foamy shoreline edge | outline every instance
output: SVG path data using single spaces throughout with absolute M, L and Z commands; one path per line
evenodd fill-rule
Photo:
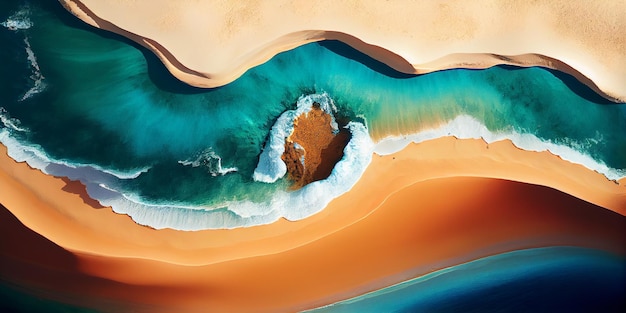
M 149 222 L 150 218 L 146 217 L 139 218 L 136 216 L 144 216 L 136 212 L 133 213 L 119 208 L 142 206 L 149 206 L 159 210 L 169 209 L 169 206 L 159 205 L 151 205 L 142 201 L 138 198 L 131 198 L 124 196 L 118 196 L 131 205 L 115 205 L 109 194 L 116 193 L 116 190 L 110 188 L 105 184 L 79 179 L 82 183 L 86 185 L 88 193 L 96 200 L 105 206 L 112 206 L 117 213 L 130 215 L 139 224 L 158 229 L 167 228 L 182 230 L 194 231 L 204 229 L 247 227 L 262 224 L 271 223 L 282 217 L 292 221 L 302 219 L 310 214 L 299 215 L 294 218 L 290 218 L 283 214 L 269 217 L 269 220 L 257 221 L 251 225 L 245 224 L 230 225 L 205 226 L 201 227 L 199 226 L 189 229 L 175 225 L 166 223 L 156 225 Z M 523 139 L 514 140 L 502 134 L 495 134 L 489 133 L 486 129 L 478 134 L 462 134 L 454 131 L 450 132 L 443 132 L 438 136 L 445 136 L 445 133 L 452 134 L 458 138 L 481 138 L 487 143 L 491 143 L 503 139 L 508 139 L 513 141 L 518 148 L 529 151 L 543 151 L 547 150 L 561 158 L 567 161 L 580 164 L 590 169 L 603 175 L 608 179 L 616 183 L 626 176 L 623 171 L 609 168 L 600 162 L 600 164 L 586 157 L 586 155 L 576 155 L 573 161 L 568 154 L 571 150 L 566 153 L 559 153 L 545 146 L 545 143 L 538 148 L 532 145 L 521 146 L 519 142 Z M 411 142 L 421 142 L 424 136 L 421 132 L 407 136 L 416 139 L 406 140 L 406 136 L 402 136 L 395 138 L 384 138 L 375 150 L 376 154 L 381 155 L 387 155 L 402 149 Z M 268 215 L 259 213 L 259 210 L 250 209 L 244 210 L 229 210 L 229 213 L 234 213 L 237 217 L 253 219 Z M 381 144 L 386 146 L 393 145 L 398 146 L 387 152 L 380 149 Z M 55 175 L 58 176 L 64 176 L 74 180 L 76 177 L 69 175 Z M 106 196 L 99 197 L 94 195 L 105 192 Z M 322 206 L 310 212 L 317 212 L 323 208 Z M 22 159 L 12 156 L 14 160 L 22 161 Z M 177 207 L 171 209 L 174 210 L 179 208 L 188 209 L 185 207 Z M 525 134 L 512 134 L 514 138 L 516 135 L 522 136 Z M 473 125 L 467 122 L 463 125 Z M 232 203 L 227 203 L 223 205 L 229 205 Z M 457 127 L 459 131 L 463 129 Z M 479 127 L 469 127 L 473 129 Z M 535 141 L 539 140 L 534 137 Z M 29 165 L 33 166 L 29 161 Z M 355 185 L 353 183 L 348 186 Z
M 308 43 L 326 40 L 338 40 L 379 61 L 402 73 L 419 75 L 438 71 L 461 68 L 468 69 L 484 69 L 499 65 L 509 65 L 521 67 L 542 67 L 556 70 L 570 75 L 603 97 L 613 102 L 626 102 L 626 95 L 599 85 L 579 70 L 553 56 L 549 56 L 536 53 L 528 53 L 516 55 L 504 55 L 492 53 L 456 53 L 445 55 L 426 63 L 418 64 L 412 64 L 400 55 L 387 48 L 368 43 L 350 34 L 338 31 L 326 30 L 306 30 L 284 34 L 269 43 L 257 48 L 248 58 L 246 62 L 242 62 L 230 72 L 222 72 L 208 73 L 198 71 L 186 66 L 180 61 L 164 46 L 158 42 L 145 36 L 128 31 L 98 16 L 79 0 L 58 0 L 65 9 L 84 22 L 95 27 L 112 32 L 130 39 L 143 46 L 155 53 L 171 74 L 180 80 L 192 86 L 203 88 L 215 88 L 231 83 L 251 68 L 266 62 L 279 53 L 293 49 Z
M 271 224 L 282 218 L 292 221 L 296 221 L 308 218 L 320 212 L 331 202 L 351 190 L 366 171 L 373 157 L 393 156 L 408 148 L 409 145 L 422 143 L 442 138 L 453 138 L 457 140 L 471 139 L 478 140 L 487 146 L 501 142 L 510 142 L 515 148 L 525 152 L 544 152 L 567 163 L 580 166 L 604 178 L 602 184 L 614 184 L 621 187 L 626 180 L 625 170 L 611 168 L 585 154 L 568 147 L 544 141 L 531 134 L 500 132 L 490 132 L 483 124 L 469 116 L 461 115 L 444 124 L 409 135 L 387 137 L 375 143 L 370 138 L 365 127 L 360 124 L 350 126 L 354 136 L 344 151 L 345 156 L 336 166 L 329 178 L 312 184 L 294 193 L 279 192 L 264 202 L 256 203 L 245 201 L 226 202 L 216 207 L 191 207 L 176 205 L 149 204 L 138 198 L 131 197 L 108 187 L 110 171 L 97 176 L 88 170 L 86 174 L 82 173 L 85 167 L 66 166 L 46 157 L 44 153 L 15 142 L 7 132 L 0 132 L 0 142 L 7 147 L 9 157 L 18 162 L 26 162 L 31 168 L 56 177 L 67 177 L 72 180 L 78 180 L 85 186 L 89 197 L 97 201 L 103 206 L 112 208 L 114 212 L 131 217 L 135 223 L 155 229 L 169 228 L 184 231 L 198 231 L 210 229 L 226 229 L 243 228 Z M 620 209 L 606 202 L 594 202 L 590 196 L 580 192 L 573 192 L 561 186 L 560 190 L 585 200 L 622 214 Z M 295 201 L 299 201 L 301 206 L 297 210 L 289 209 Z M 49 164 L 59 164 L 54 171 L 45 170 Z M 226 214 L 217 209 L 223 205 L 228 210 Z M 501 176 L 500 179 L 517 180 L 513 177 Z M 550 183 L 543 181 L 542 185 L 556 187 Z M 304 99 L 313 100 L 309 96 L 300 98 L 299 103 Z M 194 216 L 192 224 L 188 220 L 189 216 Z M 532 179 L 524 182 L 532 183 Z M 127 174 L 129 178 L 135 175 Z

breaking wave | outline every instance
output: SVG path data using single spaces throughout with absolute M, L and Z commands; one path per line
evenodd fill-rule
M 269 138 L 259 158 L 259 161 L 253 175 L 253 180 L 268 183 L 272 183 L 283 177 L 287 170 L 286 165 L 281 158 L 285 150 L 285 139 L 294 131 L 294 120 L 299 116 L 310 111 L 314 103 L 318 103 L 321 109 L 331 116 L 331 126 L 334 131 L 339 130 L 333 114 L 338 110 L 327 93 L 302 96 L 298 99 L 296 109 L 286 111 L 281 114 L 271 129 Z
M 43 173 L 59 177 L 66 177 L 72 180 L 79 180 L 84 183 L 94 182 L 115 185 L 115 181 L 119 179 L 134 179 L 138 177 L 143 173 L 149 171 L 148 167 L 125 171 L 104 168 L 93 164 L 83 164 L 55 159 L 46 154 L 39 145 L 26 143 L 16 138 L 16 133 L 29 133 L 28 129 L 20 126 L 20 120 L 10 117 L 5 109 L 0 106 L 0 143 L 7 147 L 8 155 L 17 162 L 25 162 L 31 167 L 41 170 Z
M 402 149 L 411 142 L 420 142 L 445 136 L 454 136 L 458 138 L 483 138 L 487 143 L 508 139 L 513 141 L 519 148 L 530 151 L 549 151 L 571 162 L 594 168 L 612 180 L 626 176 L 623 170 L 612 169 L 571 148 L 542 140 L 533 135 L 510 132 L 492 133 L 481 123 L 469 116 L 462 115 L 437 128 L 426 130 L 412 135 L 386 138 L 377 143 L 373 143 L 365 126 L 357 122 L 350 122 L 347 126 L 352 134 L 352 138 L 344 150 L 344 156 L 336 165 L 331 174 L 327 179 L 311 183 L 296 191 L 278 190 L 264 202 L 241 201 L 232 201 L 209 207 L 177 205 L 158 205 L 146 203 L 130 195 L 124 195 L 105 186 L 88 185 L 89 194 L 96 197 L 102 204 L 112 206 L 116 212 L 130 215 L 137 223 L 155 228 L 171 228 L 189 231 L 207 229 L 247 227 L 271 223 L 282 217 L 292 221 L 304 219 L 324 209 L 331 200 L 349 191 L 360 178 L 369 164 L 374 153 L 381 155 L 393 153 Z
M 9 156 L 19 162 L 25 162 L 47 174 L 81 181 L 86 187 L 88 194 L 105 206 L 110 206 L 115 212 L 129 215 L 136 223 L 158 229 L 167 228 L 190 231 L 197 230 L 246 227 L 272 223 L 281 218 L 294 221 L 306 218 L 323 210 L 331 200 L 349 191 L 362 176 L 370 162 L 374 153 L 381 155 L 397 152 L 412 142 L 416 143 L 447 136 L 452 136 L 462 139 L 482 139 L 489 143 L 508 139 L 521 149 L 529 151 L 549 151 L 565 160 L 583 165 L 602 174 L 613 180 L 625 177 L 626 173 L 623 169 L 614 169 L 570 147 L 540 139 L 534 135 L 512 132 L 491 132 L 481 122 L 467 115 L 461 115 L 438 127 L 399 137 L 388 137 L 374 144 L 365 125 L 358 122 L 351 122 L 346 126 L 353 136 L 344 149 L 344 156 L 336 165 L 327 179 L 311 183 L 296 191 L 277 190 L 260 203 L 248 200 L 227 201 L 211 206 L 203 206 L 172 202 L 160 204 L 144 201 L 137 194 L 121 191 L 120 179 L 131 180 L 148 171 L 150 167 L 126 171 L 118 171 L 87 164 L 78 164 L 50 158 L 38 145 L 25 143 L 18 139 L 29 132 L 17 119 L 11 118 L 5 109 L 0 108 L 0 142 L 7 147 Z M 310 109 L 315 101 L 327 112 L 337 111 L 327 93 L 300 97 L 296 110 L 288 111 L 281 115 L 272 129 L 268 143 L 260 158 L 254 177 L 259 182 L 275 181 L 284 176 L 280 163 L 284 164 L 280 158 L 281 151 L 284 147 L 284 140 L 291 132 L 294 118 Z M 222 175 L 238 170 L 233 167 L 223 167 L 221 157 L 209 148 L 190 159 L 177 162 L 185 166 L 206 167 L 213 176 Z
M 272 223 L 282 217 L 293 221 L 303 219 L 321 211 L 333 199 L 350 190 L 364 172 L 371 160 L 373 145 L 367 130 L 363 124 L 352 122 L 346 126 L 352 132 L 352 138 L 344 150 L 344 158 L 337 163 L 331 174 L 327 179 L 311 183 L 296 191 L 277 191 L 270 198 L 263 202 L 241 201 L 232 201 L 209 207 L 192 206 L 172 204 L 164 205 L 147 203 L 132 195 L 123 194 L 109 187 L 105 184 L 86 183 L 88 193 L 99 201 L 102 205 L 111 206 L 115 212 L 129 215 L 136 223 L 158 229 L 169 228 L 191 231 L 195 230 L 246 227 Z
M 18 100 L 21 101 L 28 99 L 34 95 L 41 92 L 45 90 L 46 86 L 44 81 L 45 77 L 43 75 L 41 71 L 35 55 L 31 47 L 31 44 L 26 36 L 24 39 L 26 54 L 27 52 L 27 58 L 29 62 L 31 69 L 31 75 L 30 77 L 33 82 L 33 86 Z
M 12 118 L 8 115 L 8 113 L 4 107 L 0 107 L 0 121 L 4 127 L 5 127 L 11 130 L 19 132 L 27 132 L 27 129 L 21 127 L 21 123 L 18 119 Z
M 365 126 L 361 123 L 351 122 L 346 126 L 352 134 L 352 138 L 344 149 L 344 157 L 337 164 L 327 179 L 311 183 L 296 191 L 277 191 L 270 198 L 263 202 L 241 201 L 231 201 L 208 207 L 172 203 L 163 205 L 145 202 L 138 195 L 121 192 L 117 186 L 117 179 L 133 179 L 150 169 L 149 167 L 130 172 L 118 172 L 89 165 L 81 165 L 52 159 L 37 145 L 23 144 L 11 134 L 15 131 L 28 132 L 28 130 L 20 127 L 18 120 L 10 118 L 4 109 L 1 115 L 4 128 L 0 128 L 0 142 L 7 147 L 9 156 L 19 162 L 25 162 L 34 168 L 39 169 L 46 174 L 81 181 L 86 187 L 88 195 L 104 206 L 111 206 L 115 212 L 129 215 L 136 223 L 158 229 L 169 228 L 190 231 L 194 230 L 243 227 L 272 223 L 282 217 L 291 220 L 299 220 L 310 216 L 322 210 L 333 199 L 350 190 L 364 172 L 371 160 L 373 144 Z M 225 174 L 234 170 L 234 168 L 221 168 L 221 158 L 208 148 L 192 160 L 178 162 L 187 166 L 206 166 Z M 317 99 L 316 96 L 308 99 Z
M 178 161 L 178 163 L 187 166 L 198 167 L 202 166 L 206 167 L 212 176 L 224 175 L 229 173 L 238 171 L 237 167 L 222 167 L 222 158 L 217 154 L 210 148 L 208 148 L 199 153 L 195 158 L 182 161 Z
M 31 28 L 33 24 L 30 18 L 30 9 L 28 6 L 24 6 L 24 7 L 12 15 L 4 21 L 0 23 L 1 25 L 10 30 L 16 31 L 21 30 L 25 30 Z
M 512 130 L 495 132 L 488 130 L 486 126 L 476 119 L 467 115 L 461 115 L 448 122 L 436 128 L 426 130 L 413 134 L 402 136 L 393 136 L 382 139 L 376 145 L 374 152 L 380 155 L 386 155 L 394 153 L 403 149 L 411 142 L 417 143 L 446 136 L 453 136 L 460 139 L 483 139 L 485 142 L 490 143 L 507 139 L 512 141 L 515 146 L 523 150 L 539 152 L 548 151 L 564 160 L 574 163 L 582 165 L 603 175 L 611 180 L 618 180 L 626 176 L 626 169 L 617 169 L 609 167 L 602 162 L 596 160 L 587 154 L 579 151 L 571 147 L 539 138 L 533 134 L 523 133 L 519 133 Z

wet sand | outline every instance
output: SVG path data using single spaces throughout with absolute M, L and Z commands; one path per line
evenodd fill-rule
M 361 179 L 350 192 L 336 199 L 322 212 L 299 222 L 280 221 L 273 224 L 242 229 L 189 232 L 152 229 L 136 225 L 127 217 L 97 206 L 87 197 L 81 185 L 45 175 L 13 161 L 3 151 L 0 160 L 0 200 L 26 227 L 11 218 L 0 219 L 5 238 L 24 238 L 2 246 L 2 280 L 32 288 L 40 295 L 78 304 L 92 303 L 99 307 L 133 308 L 141 312 L 194 312 L 205 310 L 244 312 L 287 312 L 323 305 L 402 281 L 434 270 L 493 254 L 524 248 L 558 245 L 585 246 L 625 255 L 626 187 L 607 180 L 601 175 L 548 154 L 518 150 L 507 141 L 487 145 L 480 140 L 462 140 L 443 138 L 409 146 L 398 153 L 382 157 L 376 156 Z M 533 184 L 543 184 L 568 190 L 585 201 L 553 189 Z M 524 183 L 481 177 L 505 176 Z

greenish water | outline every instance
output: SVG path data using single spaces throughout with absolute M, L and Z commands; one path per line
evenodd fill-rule
M 378 139 L 387 135 L 416 133 L 451 120 L 460 115 L 470 117 L 493 133 L 502 133 L 504 137 L 532 133 L 532 138 L 522 138 L 524 148 L 543 150 L 546 143 L 566 148 L 561 156 L 575 160 L 614 179 L 624 176 L 626 165 L 626 105 L 609 103 L 567 75 L 539 68 L 522 69 L 502 66 L 484 70 L 451 70 L 413 77 L 398 73 L 338 42 L 313 43 L 279 54 L 268 62 L 250 70 L 233 83 L 214 89 L 197 89 L 176 81 L 151 53 L 124 38 L 88 27 L 66 12 L 54 1 L 11 1 L 0 4 L 0 20 L 5 21 L 21 11 L 19 18 L 29 20 L 33 26 L 16 30 L 0 27 L 1 57 L 5 60 L 0 72 L 0 104 L 3 120 L 0 126 L 0 139 L 15 159 L 24 160 L 48 173 L 78 179 L 87 185 L 90 195 L 143 223 L 156 227 L 195 229 L 210 227 L 232 227 L 270 222 L 285 215 L 284 207 L 296 207 L 323 193 L 314 186 L 298 194 L 285 196 L 287 184 L 283 178 L 271 184 L 254 181 L 252 177 L 271 128 L 282 113 L 295 108 L 300 96 L 326 92 L 337 107 L 337 115 L 366 124 L 370 135 Z M 476 136 L 472 127 L 460 124 L 440 135 Z M 354 172 L 355 180 L 369 160 L 360 158 Z M 320 201 L 297 216 L 305 216 L 320 209 Z M 185 226 L 191 220 L 213 220 L 209 222 Z M 203 208 L 208 210 L 187 210 L 181 208 Z M 35 58 L 29 59 L 29 48 Z

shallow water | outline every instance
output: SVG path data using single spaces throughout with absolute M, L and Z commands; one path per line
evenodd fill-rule
M 450 121 L 461 115 L 486 126 L 486 132 L 501 134 L 498 138 L 529 134 L 535 136 L 521 146 L 525 149 L 545 149 L 551 145 L 567 159 L 575 160 L 614 179 L 625 176 L 626 163 L 626 105 L 609 103 L 567 75 L 540 68 L 522 69 L 504 66 L 483 70 L 450 70 L 419 76 L 398 73 L 338 42 L 312 43 L 278 55 L 266 63 L 250 70 L 233 83 L 214 89 L 197 89 L 176 81 L 150 52 L 121 37 L 86 26 L 61 8 L 55 1 L 4 2 L 0 8 L 0 21 L 22 19 L 23 29 L 0 28 L 1 58 L 6 61 L 0 73 L 1 142 L 9 147 L 10 155 L 53 174 L 79 179 L 87 185 L 91 196 L 144 224 L 185 229 L 232 227 L 270 222 L 284 215 L 277 206 L 286 204 L 279 195 L 287 190 L 288 183 L 283 179 L 271 184 L 257 182 L 252 178 L 264 144 L 274 123 L 284 111 L 296 108 L 296 103 L 302 95 L 326 93 L 333 99 L 340 115 L 363 123 L 374 140 L 393 135 L 418 133 Z M 486 136 L 462 123 L 438 135 Z M 213 221 L 186 227 L 189 219 L 208 219 Z M 297 216 L 306 216 L 322 208 L 315 207 Z M 180 208 L 199 208 L 210 210 L 189 212 Z M 265 201 L 262 209 L 245 209 Z M 362 158 L 352 160 L 362 165 L 369 161 Z M 251 211 L 261 215 L 250 219 Z

